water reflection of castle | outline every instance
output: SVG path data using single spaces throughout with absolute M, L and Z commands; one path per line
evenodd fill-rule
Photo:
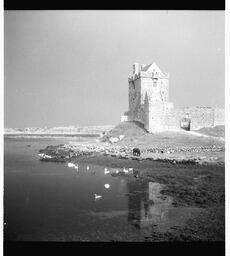
M 127 181 L 128 193 L 128 222 L 135 226 L 139 230 L 146 228 L 151 228 L 154 224 L 156 225 L 160 224 L 160 225 L 164 224 L 167 220 L 169 210 L 169 206 L 170 206 L 172 202 L 171 198 L 165 196 L 160 193 L 162 189 L 162 185 L 158 183 L 150 182 L 141 180 Z
M 141 215 L 142 202 L 144 202 L 144 207 L 148 207 L 147 204 L 148 200 L 148 196 L 146 192 L 148 188 L 148 183 L 144 181 L 136 180 L 134 181 L 129 181 L 127 182 L 128 192 L 128 222 L 135 226 L 138 229 L 140 229 Z

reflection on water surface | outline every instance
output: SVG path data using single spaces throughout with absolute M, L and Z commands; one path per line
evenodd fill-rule
M 140 178 L 135 178 L 132 174 L 116 175 L 110 175 L 123 170 L 118 168 L 111 169 L 106 166 L 101 166 L 78 163 L 78 169 L 69 168 L 67 164 L 40 162 L 38 155 L 38 150 L 49 145 L 60 144 L 60 141 L 44 139 L 5 139 L 4 162 L 4 222 L 5 240 L 60 241 L 100 241 L 123 240 L 131 241 L 142 240 L 147 236 L 151 237 L 153 230 L 164 232 L 174 225 L 182 225 L 194 211 L 188 208 L 174 208 L 172 204 L 173 198 L 161 194 L 163 185 Z M 102 196 L 96 199 L 94 194 Z M 110 174 L 105 174 L 106 167 Z

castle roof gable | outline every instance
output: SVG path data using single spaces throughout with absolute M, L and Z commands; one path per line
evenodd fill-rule
M 142 68 L 142 71 L 150 73 L 157 72 L 159 74 L 164 75 L 162 71 L 160 69 L 156 64 L 157 63 L 154 63 L 147 65 Z

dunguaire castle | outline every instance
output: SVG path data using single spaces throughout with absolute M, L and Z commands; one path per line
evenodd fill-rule
M 183 108 L 175 107 L 173 103 L 169 101 L 169 73 L 163 73 L 155 63 L 149 64 L 149 65 L 134 63 L 133 68 L 133 74 L 128 78 L 129 88 L 129 110 L 121 117 L 121 121 L 137 121 L 143 124 L 145 129 L 150 132 L 169 130 L 181 129 L 182 120 L 188 119 L 190 123 L 190 129 L 194 130 L 206 127 L 212 127 L 218 125 L 224 125 L 224 108 L 200 107 L 187 107 Z

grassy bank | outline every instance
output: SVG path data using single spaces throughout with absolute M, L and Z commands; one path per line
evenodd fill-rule
M 195 135 L 183 130 L 173 131 L 167 131 L 152 133 L 152 134 L 147 132 L 140 123 L 136 122 L 125 122 L 118 124 L 115 128 L 108 132 L 104 138 L 104 141 L 107 141 L 109 137 L 117 137 L 120 135 L 125 135 L 124 139 L 116 143 L 116 145 L 126 146 L 131 147 L 138 147 L 142 149 L 150 147 L 168 148 L 169 147 L 185 147 L 210 146 L 214 145 L 219 146 L 223 146 L 224 142 L 219 140 L 218 137 L 224 133 L 224 127 L 204 128 L 200 130 L 196 131 L 197 133 L 215 136 L 208 138 L 210 137 L 195 136 Z

